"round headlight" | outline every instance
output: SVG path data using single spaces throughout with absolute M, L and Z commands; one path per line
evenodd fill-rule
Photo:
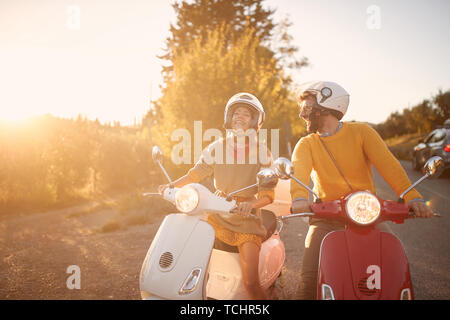
M 381 206 L 379 200 L 372 194 L 368 192 L 357 192 L 350 195 L 347 199 L 346 206 L 346 210 L 347 214 L 351 220 L 360 225 L 368 225 L 376 221 L 380 214 Z
M 178 210 L 182 212 L 189 212 L 195 210 L 199 202 L 199 196 L 198 191 L 193 188 L 189 186 L 185 186 L 178 190 L 175 195 L 175 203 Z

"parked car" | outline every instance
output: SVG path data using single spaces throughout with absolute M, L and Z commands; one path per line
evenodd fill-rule
M 433 156 L 439 156 L 443 158 L 446 165 L 446 169 L 450 168 L 450 119 L 447 119 L 442 127 L 434 130 L 422 141 L 413 148 L 412 153 L 412 157 L 411 162 L 413 169 L 420 170 L 423 166 L 427 159 Z

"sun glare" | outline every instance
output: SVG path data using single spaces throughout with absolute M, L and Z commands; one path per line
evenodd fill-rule
M 17 110 L 11 109 L 9 110 L 4 110 L 0 111 L 0 120 L 11 123 L 25 122 L 38 115 L 34 113 L 22 112 L 22 110 Z

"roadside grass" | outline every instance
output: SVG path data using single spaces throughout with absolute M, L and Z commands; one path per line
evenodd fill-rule
M 90 214 L 98 212 L 98 211 L 112 209 L 112 205 L 111 201 L 105 201 L 96 202 L 91 205 L 89 205 L 82 209 L 75 212 L 71 213 L 66 217 L 67 219 L 74 218 L 82 217 Z
M 169 213 L 176 211 L 175 207 L 170 203 L 158 196 L 142 197 L 140 190 L 132 193 L 119 197 L 112 206 L 112 207 L 116 212 L 114 216 L 104 225 L 98 231 L 103 233 L 116 231 L 119 230 L 125 230 L 130 226 L 149 224 L 156 222 Z
M 412 152 L 413 147 L 419 143 L 419 141 L 423 139 L 426 135 L 414 133 L 416 134 L 409 134 L 397 137 L 395 137 L 385 140 L 386 144 L 397 159 L 402 160 L 411 160 Z

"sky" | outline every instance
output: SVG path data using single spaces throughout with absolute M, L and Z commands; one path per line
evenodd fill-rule
M 150 107 L 149 101 L 160 97 L 161 73 L 161 60 L 156 57 L 162 53 L 171 22 L 175 22 L 175 15 L 171 5 L 174 1 L 158 0 L 0 0 L 0 119 L 15 120 L 46 113 L 69 118 L 81 114 L 93 120 L 97 118 L 103 123 L 118 121 L 125 126 L 141 120 Z M 413 1 L 399 0 L 342 0 L 338 1 L 310 0 L 266 0 L 264 5 L 277 10 L 274 17 L 277 22 L 286 16 L 293 24 L 290 29 L 294 45 L 299 47 L 299 57 L 306 56 L 311 65 L 292 74 L 297 83 L 315 80 L 336 81 L 350 93 L 350 107 L 344 119 L 377 123 L 384 121 L 391 112 L 410 107 L 436 94 L 439 89 L 450 90 L 450 20 L 446 18 L 450 10 L 450 1 L 428 0 Z

